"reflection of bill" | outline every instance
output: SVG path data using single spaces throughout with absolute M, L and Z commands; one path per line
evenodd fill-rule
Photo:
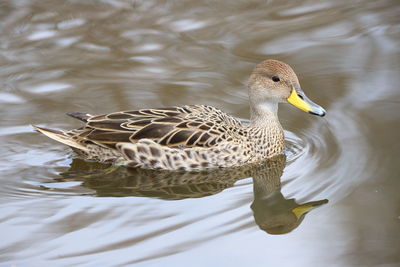
M 309 202 L 302 204 L 297 204 L 294 199 L 287 199 L 281 194 L 280 190 L 278 190 L 259 198 L 255 198 L 251 207 L 254 213 L 254 217 L 256 222 L 260 228 L 270 234 L 284 234 L 290 232 L 296 228 L 297 228 L 304 218 L 305 214 L 317 206 L 327 203 L 327 199 Z
M 66 172 L 61 174 L 61 180 L 76 180 L 83 181 L 83 186 L 95 190 L 98 196 L 142 196 L 173 200 L 173 199 L 196 198 L 216 194 L 227 188 L 232 187 L 236 181 L 253 176 L 254 200 L 251 206 L 255 220 L 260 228 L 271 234 L 281 234 L 290 232 L 300 224 L 307 212 L 318 206 L 327 202 L 327 200 L 314 201 L 299 205 L 292 199 L 286 199 L 280 192 L 280 180 L 287 159 L 283 154 L 260 164 L 253 164 L 236 168 L 211 170 L 199 172 L 178 172 L 147 170 L 137 168 L 111 167 L 98 163 L 89 163 L 79 159 L 74 159 L 70 169 Z

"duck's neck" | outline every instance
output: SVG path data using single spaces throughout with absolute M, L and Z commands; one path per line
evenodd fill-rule
M 255 127 L 266 127 L 277 126 L 281 127 L 279 122 L 278 115 L 278 103 L 276 102 L 265 102 L 263 103 L 258 103 L 251 105 L 250 106 L 250 126 Z

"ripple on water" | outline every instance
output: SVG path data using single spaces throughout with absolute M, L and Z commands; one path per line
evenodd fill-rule
M 62 5 L 55 1 L 24 1 L 2 0 L 1 19 L 0 54 L 5 63 L 0 66 L 0 77 L 3 84 L 0 94 L 1 127 L 0 166 L 1 225 L 0 260 L 4 266 L 78 266 L 125 266 L 141 263 L 157 266 L 187 264 L 231 266 L 310 266 L 319 261 L 327 265 L 383 265 L 398 262 L 398 150 L 397 136 L 398 106 L 398 4 L 393 1 L 360 1 L 350 4 L 343 1 L 233 1 L 229 4 L 206 1 L 99 1 L 70 1 Z M 216 106 L 233 114 L 247 114 L 246 80 L 253 65 L 263 58 L 278 58 L 294 66 L 307 93 L 327 109 L 327 117 L 322 119 L 296 113 L 289 114 L 285 108 L 280 109 L 281 118 L 289 122 L 286 128 L 286 167 L 282 169 L 266 164 L 240 175 L 228 172 L 215 175 L 164 175 L 124 168 L 113 170 L 110 166 L 76 160 L 65 148 L 31 131 L 28 123 L 38 123 L 66 129 L 73 123 L 60 115 L 69 111 L 106 112 L 141 107 L 202 103 Z M 287 206 L 328 198 L 330 203 L 298 221 Z M 277 217 L 291 219 L 296 229 L 291 233 L 280 237 L 268 235 L 259 229 L 272 232 L 287 230 Z M 262 179 L 269 167 L 281 179 Z M 185 187 L 180 182 L 191 182 L 203 180 Z M 283 204 L 278 209 L 272 203 Z
M 304 153 L 306 153 L 305 149 L 306 145 L 305 140 L 295 134 L 295 133 L 288 130 L 285 130 L 285 139 L 286 143 L 285 148 L 285 153 L 287 157 L 287 160 L 288 164 L 289 164 L 294 161 L 298 158 Z

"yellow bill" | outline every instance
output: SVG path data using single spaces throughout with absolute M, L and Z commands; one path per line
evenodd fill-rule
M 315 208 L 314 206 L 310 205 L 305 205 L 303 206 L 299 206 L 293 209 L 292 210 L 292 211 L 298 219 L 303 215 L 308 212 L 314 208 Z
M 327 113 L 326 112 L 323 108 L 316 104 L 306 97 L 304 93 L 301 89 L 297 89 L 293 87 L 291 94 L 287 99 L 288 102 L 294 106 L 304 111 L 314 115 L 323 116 Z
M 321 205 L 328 203 L 328 200 L 326 199 L 322 199 L 324 200 L 313 201 L 306 203 L 300 205 L 292 209 L 292 211 L 299 220 L 304 214 Z

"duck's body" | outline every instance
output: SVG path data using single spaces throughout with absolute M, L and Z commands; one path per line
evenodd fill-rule
M 35 127 L 39 131 L 51 138 L 69 146 L 80 155 L 89 160 L 153 169 L 178 170 L 194 170 L 238 166 L 259 161 L 270 158 L 282 153 L 284 148 L 284 134 L 277 115 L 278 103 L 287 100 L 298 107 L 311 113 L 323 116 L 325 112 L 300 94 L 297 77 L 289 66 L 279 61 L 268 60 L 257 65 L 250 79 L 249 87 L 251 119 L 249 124 L 244 124 L 233 117 L 214 107 L 201 105 L 127 111 L 101 115 L 93 115 L 82 113 L 71 113 L 67 114 L 86 123 L 84 127 L 69 131 L 61 131 Z M 275 79 L 270 82 L 271 77 Z
M 79 154 L 86 159 L 104 162 L 116 162 L 124 165 L 154 169 L 179 170 L 194 170 L 198 169 L 237 166 L 255 162 L 278 155 L 284 150 L 284 138 L 283 131 L 278 121 L 269 123 L 267 128 L 250 125 L 245 125 L 233 117 L 211 106 L 193 105 L 191 106 L 175 107 L 118 112 L 104 115 L 93 115 L 78 113 L 69 113 L 70 116 L 80 119 L 86 123 L 85 127 L 65 132 L 36 127 L 36 129 L 48 136 L 59 141 L 68 140 L 75 143 L 68 144 Z

